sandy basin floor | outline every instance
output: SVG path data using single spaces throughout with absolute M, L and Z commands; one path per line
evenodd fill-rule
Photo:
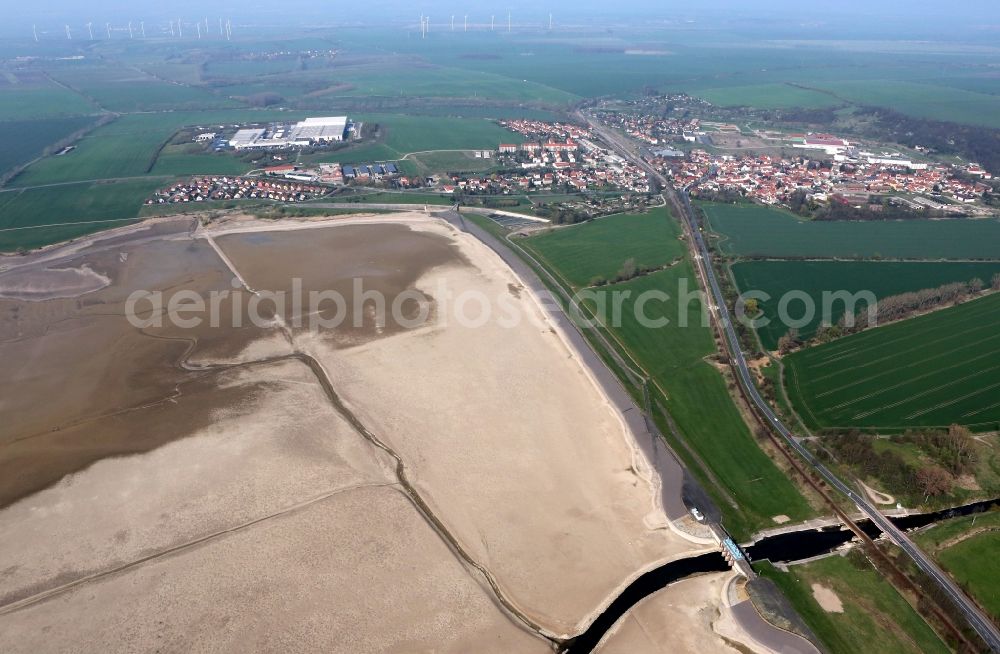
M 511 624 L 417 514 L 404 496 L 393 488 L 361 488 L 341 494 L 175 554 L 159 558 L 125 574 L 109 577 L 4 617 L 0 631 L 0 648 L 5 652 L 80 651 L 109 652 L 161 651 L 190 652 L 433 652 L 547 652 L 542 642 Z M 357 528 L 363 515 L 365 528 Z
M 228 286 L 233 271 L 200 239 L 169 235 L 173 243 L 78 252 L 60 267 L 87 265 L 111 285 L 73 299 L 55 289 L 50 301 L 0 301 L 0 342 L 13 361 L 0 420 L 22 406 L 33 406 L 0 441 L 0 466 L 43 471 L 53 479 L 43 488 L 12 482 L 0 515 L 0 651 L 66 651 L 83 642 L 89 651 L 232 651 L 257 650 L 371 652 L 547 651 L 549 646 L 503 610 L 483 576 L 460 558 L 402 491 L 392 458 L 366 440 L 328 399 L 315 373 L 300 360 L 272 360 L 296 350 L 314 357 L 348 410 L 401 458 L 414 489 L 447 532 L 490 576 L 508 601 L 550 633 L 571 634 L 583 628 L 621 585 L 657 563 L 699 549 L 665 528 L 646 463 L 634 452 L 622 423 L 531 296 L 494 253 L 439 221 L 416 215 L 341 221 L 326 229 L 299 223 L 286 233 L 273 223 L 235 222 L 218 228 L 215 242 L 251 288 L 278 289 L 299 275 L 309 288 L 342 288 L 358 266 L 388 294 L 417 289 L 434 304 L 434 321 L 416 329 L 361 328 L 322 333 L 288 327 L 220 332 L 122 329 L 121 304 L 130 288 L 194 288 L 201 292 Z M 443 289 L 502 298 L 529 319 L 510 329 L 490 321 L 471 329 L 446 320 Z M 192 362 L 246 365 L 196 373 L 175 368 L 184 353 Z M 160 269 L 182 252 L 192 258 L 182 271 Z M 66 380 L 91 382 L 60 398 Z M 376 245 L 372 254 L 358 248 L 366 238 Z M 80 348 L 82 333 L 98 347 Z M 50 397 L 41 411 L 31 397 Z M 416 255 L 421 265 L 400 263 Z
M 595 654 L 737 654 L 747 649 L 736 648 L 715 630 L 726 610 L 723 606 L 722 593 L 733 573 L 713 573 L 679 581 L 644 599 L 630 610 L 613 628 L 595 650 Z M 740 631 L 731 627 L 732 620 L 724 620 L 725 632 Z
M 437 299 L 437 319 L 429 326 L 345 348 L 336 339 L 305 330 L 296 334 L 297 344 L 322 362 L 339 393 L 366 425 L 400 452 L 420 493 L 480 564 L 486 565 L 514 603 L 551 632 L 563 635 L 581 630 L 616 589 L 639 571 L 694 549 L 665 527 L 665 516 L 656 505 L 647 467 L 634 451 L 620 419 L 544 315 L 536 301 L 500 259 L 477 240 L 439 221 L 414 219 L 404 241 L 421 242 L 431 235 L 449 241 L 461 260 L 434 267 L 417 279 L 415 287 Z M 258 234 L 225 236 L 218 242 L 251 285 L 267 289 L 287 277 L 291 269 L 280 270 L 281 242 L 257 243 L 270 253 L 267 269 L 254 273 L 260 259 L 247 243 Z M 484 321 L 472 300 L 461 313 L 442 299 L 451 295 L 455 306 L 469 292 L 482 293 L 494 306 L 492 319 Z M 502 305 L 521 318 L 515 326 L 503 326 L 499 319 Z M 295 267 L 310 269 L 308 254 L 292 247 Z M 367 228 L 377 236 L 377 223 Z M 461 316 L 473 319 L 463 326 Z

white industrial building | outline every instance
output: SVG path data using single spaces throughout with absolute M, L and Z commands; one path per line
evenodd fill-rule
M 799 143 L 793 143 L 793 147 L 797 148 L 823 150 L 829 156 L 845 153 L 850 147 L 850 142 L 831 136 L 807 136 Z
M 230 146 L 237 150 L 247 149 L 253 147 L 257 142 L 261 140 L 265 133 L 265 129 L 261 128 L 257 129 L 239 129 L 236 133 L 229 141 Z
M 862 152 L 859 156 L 863 159 L 867 160 L 870 164 L 875 164 L 906 168 L 916 171 L 928 170 L 928 164 L 924 163 L 916 163 L 911 160 L 893 156 L 876 156 L 869 153 Z
M 344 140 L 348 120 L 346 116 L 324 117 L 308 118 L 291 126 L 279 126 L 270 135 L 265 128 L 241 129 L 229 140 L 229 145 L 236 150 L 257 150 L 295 148 L 313 145 L 323 145 Z
M 289 138 L 293 142 L 325 143 L 343 141 L 348 119 L 344 115 L 334 117 L 322 117 L 308 118 L 294 125 Z

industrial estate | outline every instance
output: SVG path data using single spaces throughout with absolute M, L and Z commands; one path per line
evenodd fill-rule
M 442 6 L 404 17 L 385 7 L 352 7 L 349 20 L 302 0 L 276 11 L 250 2 L 239 17 L 179 17 L 141 0 L 124 20 L 93 8 L 25 12 L 0 34 L 0 353 L 0 646 L 3 652 L 183 651 L 733 653 L 1000 652 L 1000 402 L 1000 364 L 1000 116 L 999 51 L 971 17 L 921 7 L 890 20 L 881 6 L 680 7 L 558 8 L 516 7 L 477 17 Z

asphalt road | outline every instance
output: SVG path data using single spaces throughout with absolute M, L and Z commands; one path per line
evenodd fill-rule
M 817 647 L 810 641 L 798 635 L 777 627 L 769 622 L 760 615 L 750 600 L 745 600 L 730 607 L 730 611 L 736 621 L 753 639 L 773 652 L 779 652 L 783 654 L 819 654 Z
M 902 550 L 914 561 L 918 568 L 934 580 L 962 612 L 971 626 L 995 652 L 1000 652 L 1000 631 L 993 623 L 944 571 L 873 505 L 842 481 L 803 446 L 782 422 L 759 393 L 749 369 L 723 295 L 711 263 L 711 257 L 706 246 L 686 189 L 678 195 L 697 250 L 697 264 L 708 282 L 714 305 L 712 312 L 723 329 L 738 373 L 739 382 L 760 412 L 791 447 L 835 489 L 847 497 Z M 624 156 L 640 166 L 669 193 L 673 192 L 667 180 L 637 155 L 622 137 L 589 117 L 583 116 L 592 127 Z

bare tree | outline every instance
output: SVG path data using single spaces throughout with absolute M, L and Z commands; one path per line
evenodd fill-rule
M 798 329 L 792 328 L 786 334 L 779 338 L 778 343 L 778 349 L 781 354 L 786 354 L 796 347 L 800 344 Z
M 930 465 L 919 469 L 916 474 L 916 479 L 918 486 L 923 493 L 928 496 L 935 496 L 945 494 L 951 490 L 952 484 L 952 476 L 944 469 L 938 466 Z
M 619 278 L 624 281 L 632 279 L 637 275 L 637 265 L 634 258 L 629 258 L 625 260 L 619 274 Z
M 1000 272 L 993 274 L 991 286 L 993 290 L 1000 290 Z
M 982 280 L 977 278 L 968 282 L 954 282 L 934 288 L 888 296 L 879 299 L 874 318 L 879 323 L 890 322 L 906 318 L 918 311 L 927 310 L 956 303 L 981 290 L 983 286 Z M 848 324 L 847 316 L 843 316 L 838 323 L 843 333 L 850 333 L 868 328 L 872 323 L 867 309 L 854 316 L 853 325 Z
M 950 449 L 954 457 L 953 462 L 951 467 L 954 472 L 959 473 L 969 471 L 977 459 L 975 440 L 970 430 L 963 426 L 954 424 L 950 426 L 948 434 Z

